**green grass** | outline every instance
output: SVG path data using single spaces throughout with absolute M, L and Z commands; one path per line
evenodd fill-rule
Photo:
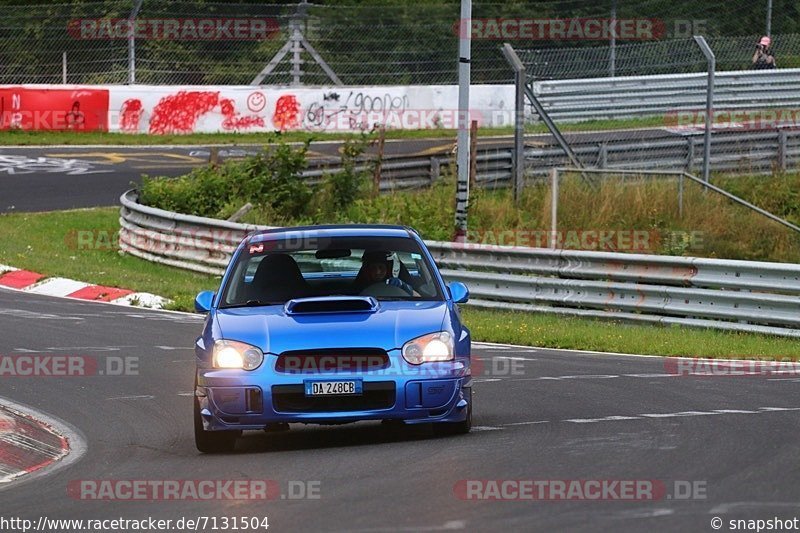
M 219 281 L 211 276 L 196 274 L 141 260 L 118 252 L 114 241 L 118 228 L 119 208 L 97 208 L 45 213 L 17 213 L 0 215 L 0 264 L 26 269 L 50 276 L 61 276 L 82 281 L 152 293 L 170 298 L 175 301 L 172 308 L 191 311 L 194 294 L 204 289 L 217 289 Z M 78 232 L 93 232 L 79 235 L 93 235 L 91 246 L 78 243 Z
M 111 239 L 118 229 L 118 210 L 114 207 L 46 213 L 17 213 L 0 215 L 0 263 L 31 270 L 50 276 L 61 276 L 89 282 L 155 293 L 174 300 L 173 309 L 191 311 L 194 295 L 201 290 L 218 288 L 219 279 L 151 263 L 118 253 Z M 472 331 L 474 340 L 548 347 L 661 355 L 705 357 L 726 357 L 792 359 L 800 358 L 800 345 L 797 341 L 768 336 L 668 327 L 628 325 L 611 322 L 537 314 L 488 311 L 464 306 L 465 321 Z M 77 231 L 94 231 L 93 245 L 79 244 Z
M 281 134 L 269 133 L 201 133 L 178 135 L 159 135 L 98 132 L 37 131 L 4 130 L 0 132 L 0 146 L 27 145 L 196 145 L 219 144 L 265 144 L 280 139 L 290 142 L 303 142 L 309 139 L 321 141 L 338 140 L 355 137 L 357 135 L 341 132 L 326 133 L 286 132 Z M 562 131 L 590 131 L 604 129 L 623 129 L 639 127 L 652 127 L 665 125 L 663 117 L 650 117 L 639 119 L 592 121 L 559 125 Z M 456 130 L 446 129 L 426 129 L 422 130 L 387 130 L 386 139 L 403 139 L 456 138 Z M 505 128 L 479 128 L 479 137 L 513 135 L 513 127 Z M 526 127 L 526 133 L 543 133 L 548 130 L 542 123 Z

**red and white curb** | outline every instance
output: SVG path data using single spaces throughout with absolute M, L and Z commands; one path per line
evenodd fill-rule
M 26 414 L 4 405 L 0 405 L 0 485 L 7 483 L 24 475 L 38 471 L 60 460 L 69 454 L 70 448 L 68 439 L 50 426 Z
M 4 265 L 0 265 L 0 286 L 17 290 L 39 294 L 113 303 L 113 304 L 161 309 L 169 303 L 168 299 L 153 294 L 112 287 L 97 285 L 59 277 L 53 277 L 49 278 L 41 274 Z

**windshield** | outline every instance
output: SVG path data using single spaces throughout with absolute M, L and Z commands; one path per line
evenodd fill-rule
M 280 304 L 295 298 L 335 296 L 371 296 L 379 300 L 443 300 L 442 295 L 429 264 L 416 241 L 409 238 L 346 237 L 315 239 L 289 239 L 247 244 L 239 254 L 231 276 L 224 289 L 220 308 Z

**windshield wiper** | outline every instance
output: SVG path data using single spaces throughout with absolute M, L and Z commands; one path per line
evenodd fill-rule
M 280 301 L 273 301 L 253 300 L 249 300 L 244 303 L 232 304 L 220 307 L 221 309 L 225 309 L 247 307 L 256 307 L 261 306 L 278 305 L 286 302 Z

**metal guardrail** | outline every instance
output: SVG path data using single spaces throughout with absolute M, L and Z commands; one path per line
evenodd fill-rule
M 385 192 L 397 190 L 421 188 L 430 186 L 440 179 L 444 171 L 449 167 L 455 170 L 455 156 L 447 154 L 440 154 L 427 157 L 415 156 L 399 156 L 385 157 L 381 163 L 381 172 L 380 191 Z M 479 185 L 510 181 L 512 170 L 512 147 L 479 151 L 476 158 L 476 181 Z M 341 171 L 341 162 L 337 159 L 310 159 L 306 170 L 300 174 L 311 184 L 318 183 L 324 175 Z M 370 161 L 363 161 L 355 166 L 356 171 L 371 171 Z
M 446 280 L 466 282 L 471 290 L 470 304 L 478 307 L 559 314 L 761 333 L 800 338 L 800 265 L 698 258 L 478 245 L 427 241 Z M 221 275 L 240 239 L 252 231 L 267 228 L 174 213 L 138 204 L 135 191 L 128 191 L 121 197 L 120 244 L 122 251 L 147 260 L 204 273 Z
M 570 136 L 570 146 L 584 168 L 657 169 L 694 172 L 703 166 L 703 129 L 686 129 L 680 132 L 664 130 L 642 130 L 647 136 L 631 137 L 624 132 L 596 136 Z M 800 167 L 800 129 L 776 129 L 759 131 L 716 130 L 712 135 L 711 171 L 748 174 L 759 173 L 771 173 L 774 169 L 786 170 Z M 384 192 L 428 187 L 439 180 L 448 167 L 455 169 L 454 157 L 448 153 L 428 157 L 412 156 L 387 157 L 382 160 L 380 190 Z M 513 141 L 509 140 L 509 147 L 478 150 L 475 182 L 478 186 L 495 187 L 507 187 L 511 185 L 513 168 Z M 571 160 L 556 143 L 542 146 L 528 146 L 524 152 L 526 178 L 545 177 L 551 168 L 571 166 Z M 308 168 L 301 174 L 311 184 L 318 183 L 326 173 L 340 172 L 341 164 L 338 159 L 310 159 Z M 358 164 L 357 170 L 370 170 L 369 162 Z
M 647 137 L 637 139 L 615 138 L 604 140 L 576 140 L 571 142 L 572 150 L 583 163 L 585 168 L 613 169 L 656 169 L 693 172 L 701 168 L 703 161 L 703 129 L 686 130 L 678 134 L 665 130 L 660 132 L 651 130 Z M 792 129 L 776 129 L 759 131 L 735 131 L 717 130 L 712 134 L 710 167 L 712 171 L 744 174 L 770 173 L 776 169 L 785 170 L 800 167 L 800 131 Z M 570 160 L 559 147 L 555 146 L 527 148 L 525 152 L 526 176 L 545 176 L 551 167 L 570 166 Z
M 662 75 L 544 81 L 533 82 L 533 91 L 550 117 L 557 121 L 577 121 L 627 118 L 658 115 L 684 110 L 704 111 L 706 103 L 706 73 Z M 800 105 L 800 69 L 777 69 L 772 70 L 728 71 L 716 73 L 714 97 L 714 105 L 716 109 L 736 110 L 774 108 L 795 108 Z

